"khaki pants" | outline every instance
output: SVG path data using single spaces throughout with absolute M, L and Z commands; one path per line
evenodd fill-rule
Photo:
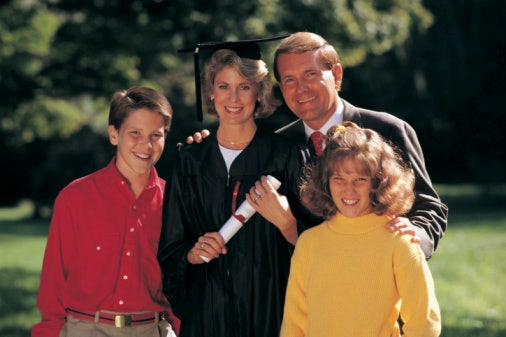
M 118 328 L 112 325 L 77 319 L 67 314 L 67 320 L 58 337 L 176 337 L 176 335 L 172 329 L 171 325 L 166 321 L 157 319 L 154 323 L 150 324 Z

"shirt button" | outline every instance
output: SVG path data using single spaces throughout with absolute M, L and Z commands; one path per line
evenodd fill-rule
M 127 280 L 128 278 L 127 274 L 126 276 L 125 274 L 123 277 L 123 280 Z
M 131 252 L 129 251 L 127 252 L 126 253 L 127 256 L 131 256 Z
M 133 205 L 133 209 L 136 209 L 136 205 Z
M 130 228 L 130 232 L 134 232 L 136 230 L 133 228 L 134 227 Z
M 125 304 L 124 303 L 123 299 L 122 301 L 121 299 L 118 303 L 121 305 Z
M 97 246 L 96 249 L 98 251 L 102 250 L 101 249 L 101 246 Z

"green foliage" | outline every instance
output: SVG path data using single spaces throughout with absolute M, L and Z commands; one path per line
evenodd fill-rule
M 211 2 L 199 0 L 112 0 L 53 0 L 37 1 L 13 0 L 0 6 L 0 80 L 2 105 L 0 109 L 0 147 L 5 147 L 4 157 L 14 163 L 26 163 L 30 176 L 24 179 L 18 176 L 22 170 L 16 169 L 4 173 L 12 176 L 14 181 L 25 181 L 28 186 L 12 186 L 14 193 L 2 196 L 8 201 L 15 201 L 19 195 L 50 201 L 54 194 L 53 186 L 61 186 L 68 182 L 68 175 L 81 170 L 73 167 L 77 161 L 64 166 L 67 157 L 89 156 L 83 146 L 71 154 L 63 154 L 62 150 L 74 147 L 61 144 L 74 138 L 86 127 L 99 135 L 105 135 L 107 103 L 114 91 L 136 85 L 151 86 L 167 94 L 172 104 L 179 124 L 174 129 L 180 140 L 195 129 L 193 108 L 195 103 L 193 83 L 193 61 L 191 55 L 177 54 L 178 49 L 189 47 L 199 42 L 261 37 L 307 29 L 321 33 L 340 48 L 345 64 L 359 64 L 370 53 L 380 53 L 408 39 L 411 29 L 422 30 L 430 23 L 430 14 L 424 10 L 419 1 L 343 1 L 339 0 L 293 1 L 289 6 L 283 1 L 244 1 L 220 0 Z M 102 159 L 89 162 L 103 162 L 106 151 L 98 147 L 93 156 Z M 275 43 L 265 45 L 266 62 L 270 63 L 270 56 Z
M 350 1 L 344 0 L 299 0 L 284 3 L 280 5 L 281 15 L 275 20 L 280 20 L 279 26 L 290 31 L 296 31 L 307 30 L 318 33 L 327 38 L 339 51 L 343 64 L 347 66 L 354 66 L 363 62 L 369 54 L 381 54 L 403 43 L 409 38 L 412 31 L 425 31 L 432 23 L 433 17 L 423 6 L 420 0 L 415 1 L 361 0 Z
M 51 43 L 61 22 L 57 15 L 36 2 L 11 1 L 8 5 L 0 6 L 0 81 L 2 105 L 0 109 L 0 120 L 11 115 L 18 105 L 31 99 L 40 82 L 38 76 L 40 72 L 44 67 L 51 50 Z
M 15 119 L 14 124 L 16 129 L 16 133 L 19 133 L 22 140 L 27 143 L 32 142 L 35 138 L 46 139 L 59 135 L 67 137 L 76 131 L 81 125 L 85 116 L 81 114 L 80 108 L 71 102 L 61 99 L 54 99 L 50 97 L 36 97 L 33 101 L 20 105 L 14 117 Z
M 191 54 L 180 54 L 176 50 L 193 46 L 198 42 L 256 38 L 306 30 L 320 34 L 338 48 L 345 70 L 342 97 L 359 106 L 388 111 L 410 122 L 419 134 L 431 175 L 436 182 L 471 180 L 489 183 L 502 180 L 506 164 L 506 149 L 495 145 L 505 143 L 506 135 L 495 126 L 505 124 L 504 110 L 506 103 L 500 84 L 505 80 L 501 51 L 506 49 L 502 35 L 506 1 L 498 0 L 441 1 L 437 0 L 308 0 L 278 1 L 188 0 L 13 0 L 0 4 L 0 148 L 6 161 L 13 165 L 1 168 L 1 175 L 11 177 L 9 190 L 14 192 L 0 196 L 0 203 L 17 201 L 20 197 L 30 197 L 31 185 L 41 180 L 40 172 L 32 173 L 38 166 L 55 167 L 63 154 L 52 156 L 63 148 L 61 142 L 76 135 L 86 126 L 100 137 L 105 134 L 108 102 L 114 91 L 136 85 L 151 86 L 166 94 L 175 110 L 175 122 L 168 140 L 174 144 L 199 128 L 211 125 L 214 120 L 205 120 L 205 125 L 196 125 L 194 117 L 193 59 Z M 469 121 L 486 113 L 473 137 L 467 137 Z M 262 45 L 265 61 L 272 67 L 272 55 L 276 42 Z M 60 167 L 46 172 L 79 171 L 68 167 Z M 447 167 L 446 162 L 459 163 L 459 172 Z M 287 112 L 273 128 L 293 117 Z M 105 150 L 96 148 L 97 157 L 103 158 Z M 89 155 L 78 148 L 75 157 Z M 44 177 L 50 182 L 58 177 Z M 56 143 L 58 150 L 49 149 Z M 41 153 L 29 153 L 36 148 Z
M 60 20 L 56 14 L 41 6 L 35 6 L 25 7 L 21 1 L 13 1 L 11 7 L 5 5 L 0 12 L 0 55 L 2 58 L 17 55 L 26 54 L 35 57 L 43 57 L 48 55 L 50 51 L 50 44 L 60 24 Z M 20 15 L 13 15 L 20 11 Z
M 506 2 L 499 0 L 440 1 L 436 0 L 424 0 L 424 4 L 434 17 L 434 24 L 425 32 L 414 31 L 405 43 L 379 56 L 370 57 L 357 67 L 345 69 L 342 96 L 357 105 L 391 113 L 409 122 L 416 130 L 425 154 L 426 164 L 433 181 L 444 183 L 456 183 L 469 182 L 492 185 L 505 182 L 506 160 L 506 134 L 500 126 L 506 124 L 506 97 L 500 84 L 506 81 L 506 69 L 503 65 L 506 40 L 500 32 L 504 32 L 506 17 Z

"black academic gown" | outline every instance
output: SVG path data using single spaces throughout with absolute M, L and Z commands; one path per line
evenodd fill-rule
M 163 225 L 159 253 L 164 279 L 164 291 L 173 307 L 175 313 L 181 320 L 180 337 L 251 337 L 256 336 L 277 337 L 282 319 L 285 293 L 293 245 L 286 241 L 278 229 L 258 214 L 254 215 L 227 244 L 228 254 L 200 265 L 190 265 L 185 257 L 200 236 L 207 232 L 218 231 L 232 213 L 234 190 L 238 188 L 234 205 L 238 208 L 243 201 L 251 186 L 263 175 L 271 174 L 282 182 L 279 192 L 288 197 L 292 210 L 299 219 L 304 216 L 298 198 L 298 184 L 301 171 L 301 155 L 298 149 L 280 136 L 269 132 L 258 130 L 252 141 L 234 161 L 228 173 L 214 132 L 200 144 L 186 145 L 180 150 L 171 180 L 167 184 L 164 205 Z M 298 221 L 299 234 L 304 228 L 303 221 Z

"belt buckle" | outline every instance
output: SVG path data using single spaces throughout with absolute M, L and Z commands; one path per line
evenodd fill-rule
M 116 315 L 115 318 L 115 327 L 118 328 L 122 328 L 131 326 L 132 320 L 131 316 L 129 315 Z

